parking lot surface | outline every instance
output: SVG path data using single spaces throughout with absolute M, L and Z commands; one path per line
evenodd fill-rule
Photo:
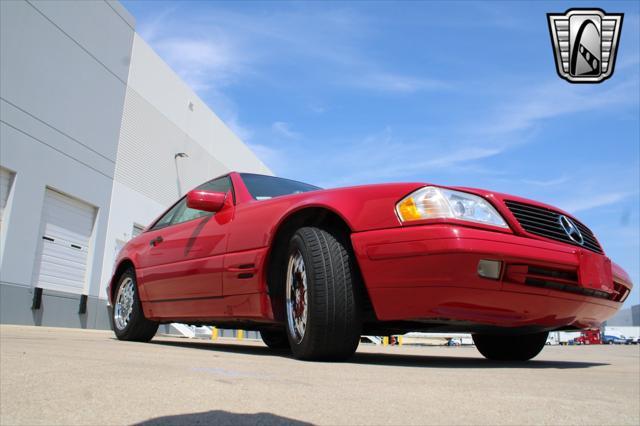
M 0 326 L 0 421 L 1 425 L 32 424 L 309 424 L 617 424 L 639 425 L 640 421 L 640 346 L 606 346 L 548 347 L 532 362 L 521 364 L 501 364 L 484 360 L 473 347 L 361 346 L 353 359 L 343 363 L 300 362 L 282 354 L 275 354 L 259 342 L 224 340 L 212 341 L 157 337 L 150 343 L 119 342 L 106 331 L 13 326 Z

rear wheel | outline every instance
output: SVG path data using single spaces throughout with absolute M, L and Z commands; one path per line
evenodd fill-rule
M 487 359 L 505 361 L 525 361 L 535 357 L 544 347 L 548 336 L 548 332 L 522 335 L 497 335 L 473 334 L 473 340 L 480 353 Z
M 276 350 L 281 350 L 290 349 L 289 344 L 288 338 L 285 330 L 261 330 L 260 334 L 263 341 L 269 348 Z
M 299 359 L 312 360 L 343 360 L 351 356 L 357 348 L 360 337 L 361 325 L 359 297 L 356 286 L 357 280 L 354 264 L 346 245 L 327 231 L 313 227 L 303 227 L 296 232 L 290 241 L 285 274 L 286 283 L 285 294 L 286 326 L 289 343 L 295 357 Z
M 122 274 L 115 289 L 115 294 L 113 312 L 111 317 L 112 323 L 112 327 L 118 339 L 122 340 L 139 341 L 145 342 L 151 340 L 155 334 L 158 328 L 158 323 L 146 319 L 144 315 L 138 293 L 135 273 L 131 268 Z

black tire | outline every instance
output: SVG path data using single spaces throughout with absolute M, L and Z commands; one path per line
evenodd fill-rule
M 159 325 L 158 323 L 147 319 L 144 315 L 139 297 L 135 272 L 131 269 L 127 269 L 120 277 L 114 291 L 114 304 L 111 316 L 111 324 L 114 332 L 119 340 L 146 342 L 150 341 L 156 333 Z M 116 318 L 116 308 L 118 301 L 118 296 L 120 288 L 125 282 L 129 282 L 132 279 L 133 289 L 133 300 L 131 313 L 128 322 L 124 327 L 120 327 Z
M 479 352 L 486 358 L 491 360 L 508 361 L 526 361 L 531 359 L 538 355 L 545 345 L 548 336 L 548 332 L 522 335 L 497 335 L 473 334 L 473 340 Z
M 263 341 L 270 349 L 277 350 L 290 350 L 289 342 L 287 337 L 286 330 L 282 329 L 283 330 L 261 330 L 260 334 Z
M 291 349 L 295 358 L 305 360 L 319 360 L 340 361 L 351 357 L 356 350 L 359 343 L 361 331 L 361 311 L 357 277 L 354 261 L 348 249 L 348 243 L 326 231 L 315 227 L 304 227 L 297 230 L 290 241 L 288 253 L 285 259 L 285 287 L 288 274 L 288 265 L 293 256 L 301 254 L 304 264 L 306 279 L 307 309 L 306 326 L 302 338 L 296 337 L 289 319 L 289 307 L 286 301 L 287 293 L 285 289 L 285 311 L 287 335 Z

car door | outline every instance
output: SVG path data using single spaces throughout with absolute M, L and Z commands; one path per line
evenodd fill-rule
M 222 279 L 223 259 L 226 247 L 229 224 L 233 216 L 234 204 L 230 178 L 225 176 L 202 185 L 197 189 L 228 193 L 222 209 L 216 214 L 188 208 L 185 196 L 154 224 L 141 241 L 147 244 L 140 248 L 138 257 L 139 279 L 142 294 L 151 302 L 159 302 L 153 306 L 154 316 L 163 316 L 163 312 L 172 315 L 186 316 L 185 307 L 180 305 L 180 301 L 211 298 L 222 296 Z

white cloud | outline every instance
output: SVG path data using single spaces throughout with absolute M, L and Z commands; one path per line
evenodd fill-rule
M 351 81 L 351 85 L 361 88 L 384 92 L 397 93 L 413 93 L 421 91 L 441 90 L 450 87 L 446 82 L 433 79 L 409 76 L 387 72 L 374 72 L 372 73 L 367 73 Z
M 178 7 L 173 6 L 167 7 L 161 10 L 153 16 L 143 20 L 136 22 L 136 31 L 143 39 L 149 43 L 155 40 L 158 35 L 166 31 L 167 25 L 170 18 L 176 11 Z
M 222 118 L 225 123 L 238 138 L 242 141 L 246 143 L 253 137 L 253 132 L 251 129 L 240 123 L 238 116 L 235 113 L 231 115 L 227 115 Z
M 287 162 L 286 158 L 281 151 L 268 146 L 262 144 L 252 143 L 247 143 L 247 145 L 262 162 L 270 169 L 275 173 L 278 174 L 284 169 Z
M 531 179 L 522 179 L 522 182 L 526 184 L 543 187 L 557 186 L 568 182 L 571 179 L 566 175 L 564 175 L 559 177 L 545 180 Z
M 177 13 L 178 7 L 169 7 L 140 22 L 139 32 L 184 79 L 197 91 L 228 84 L 236 77 L 245 78 L 250 75 L 258 75 L 262 66 L 285 61 L 293 57 L 303 60 L 311 61 L 316 69 L 325 69 L 325 83 L 390 93 L 412 93 L 429 90 L 439 90 L 447 87 L 446 83 L 424 76 L 412 76 L 400 74 L 389 69 L 388 64 L 374 59 L 362 46 L 361 41 L 369 35 L 374 27 L 364 14 L 342 7 L 325 8 L 309 5 L 299 8 L 286 8 L 258 14 L 232 12 L 223 8 L 216 9 L 190 20 L 186 26 Z
M 301 137 L 300 133 L 293 131 L 288 123 L 279 121 L 273 123 L 271 127 L 273 132 L 277 135 L 289 139 L 297 139 Z
M 426 167 L 435 168 L 433 167 L 444 168 L 471 161 L 483 159 L 495 156 L 503 152 L 505 148 L 489 148 L 477 147 L 471 146 L 473 147 L 462 147 L 451 153 L 425 161 L 418 165 L 419 168 Z
M 316 114 L 323 114 L 327 109 L 325 106 L 317 104 L 309 104 L 308 107 L 310 111 Z
M 247 75 L 251 75 L 250 66 L 252 59 L 236 37 L 230 37 L 216 25 L 203 28 L 198 24 L 184 26 L 179 17 L 175 16 L 179 8 L 174 6 L 160 10 L 157 14 L 139 22 L 138 31 L 142 38 L 149 43 L 163 59 L 208 105 L 240 139 L 246 142 L 252 138 L 254 131 L 242 124 L 237 105 L 225 93 L 225 89 Z
M 364 137 L 360 141 L 333 144 L 309 156 L 314 160 L 308 160 L 305 165 L 322 171 L 322 175 L 326 177 L 322 184 L 328 187 L 396 180 L 401 180 L 407 176 L 420 175 L 428 176 L 438 171 L 450 171 L 456 168 L 472 165 L 477 161 L 500 155 L 506 148 L 497 146 L 480 146 L 472 144 L 450 144 L 428 139 L 409 141 L 405 141 L 395 136 L 391 127 L 386 126 L 381 132 Z
M 486 124 L 476 127 L 473 131 L 482 136 L 490 136 L 501 135 L 530 129 L 540 122 L 546 120 L 586 111 L 595 110 L 601 110 L 616 105 L 638 102 L 636 98 L 628 94 L 638 92 L 638 80 L 623 81 L 597 94 L 580 85 L 569 85 L 560 79 L 556 79 L 533 87 L 523 92 L 519 90 L 522 95 L 505 101 L 495 110 L 491 112 L 492 116 L 483 120 Z
M 561 203 L 562 207 L 566 210 L 572 213 L 576 213 L 615 204 L 637 194 L 637 192 L 603 192 L 601 193 L 594 193 L 588 197 L 583 197 L 570 200 Z
M 245 141 L 251 139 L 255 132 L 243 125 L 239 108 L 224 95 L 229 86 L 258 77 L 261 84 L 269 84 L 271 77 L 260 71 L 271 64 L 279 65 L 292 58 L 313 63 L 315 72 L 322 73 L 324 84 L 391 94 L 414 94 L 428 91 L 453 89 L 451 83 L 426 76 L 398 73 L 363 49 L 364 41 L 377 27 L 356 10 L 340 7 L 328 8 L 311 5 L 261 13 L 240 13 L 212 7 L 208 13 L 193 17 L 187 24 L 173 17 L 171 8 L 159 14 L 158 18 L 140 22 L 142 35 L 188 83 L 206 97 L 213 110 Z M 555 77 L 546 83 L 531 85 L 503 83 L 503 96 L 497 101 L 491 99 L 470 118 L 458 118 L 454 125 L 432 123 L 432 136 L 407 140 L 396 137 L 387 128 L 381 134 L 364 138 L 336 136 L 332 141 L 314 146 L 311 142 L 294 153 L 290 147 L 282 153 L 265 145 L 256 145 L 269 165 L 284 172 L 299 166 L 304 172 L 333 177 L 342 175 L 338 184 L 404 178 L 411 175 L 427 175 L 434 170 L 492 170 L 483 162 L 531 141 L 537 128 L 547 120 L 637 100 L 628 93 L 638 93 L 638 81 L 610 82 L 607 90 L 594 97 L 594 90 L 580 85 L 569 85 Z M 288 123 L 279 120 L 266 130 L 288 140 L 303 137 Z M 542 188 L 561 185 L 573 175 L 554 179 L 532 179 L 525 183 Z M 301 158 L 294 166 L 280 160 L 286 151 L 286 156 Z M 319 114 L 328 109 L 326 105 L 309 105 L 310 110 Z
M 446 128 L 441 132 L 442 136 L 410 141 L 402 140 L 394 136 L 388 127 L 378 134 L 366 137 L 361 142 L 347 141 L 339 145 L 340 153 L 332 153 L 332 161 L 340 165 L 329 182 L 332 186 L 403 178 L 407 176 L 440 174 L 456 171 L 473 175 L 475 170 L 489 170 L 483 167 L 483 161 L 515 149 L 534 140 L 537 128 L 549 120 L 587 111 L 618 107 L 637 101 L 629 93 L 638 91 L 638 81 L 623 81 L 596 96 L 587 88 L 581 87 L 577 88 L 558 79 L 532 87 L 522 95 L 509 96 L 510 91 L 505 88 L 503 99 L 496 106 L 487 108 L 486 112 L 468 119 L 460 119 L 454 128 Z M 542 188 L 547 187 L 560 187 L 571 181 L 575 181 L 575 172 L 552 179 L 530 179 L 517 181 Z M 579 204 L 569 203 L 572 208 L 577 207 L 578 211 L 599 206 L 590 207 L 585 200 Z M 325 168 L 326 161 L 319 161 L 316 167 Z M 598 199 L 602 203 L 608 199 Z
M 235 80 L 244 67 L 244 59 L 238 54 L 238 50 L 230 43 L 220 40 L 177 38 L 166 38 L 155 41 L 154 47 L 167 63 L 169 63 L 176 73 L 181 76 L 194 91 L 201 92 L 214 88 L 218 89 Z

